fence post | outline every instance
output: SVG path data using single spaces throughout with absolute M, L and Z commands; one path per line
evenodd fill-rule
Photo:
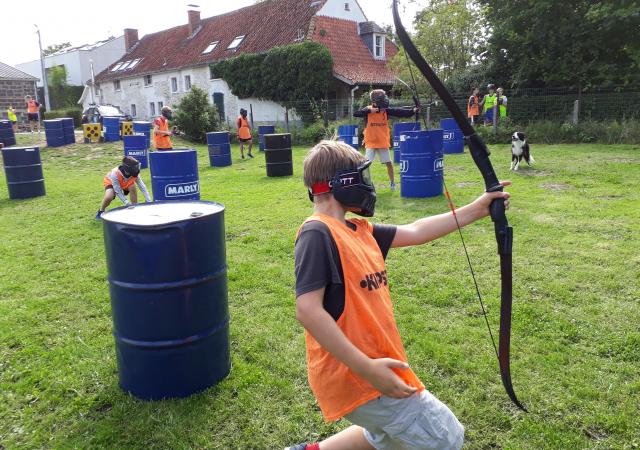
M 426 122 L 427 126 L 430 126 L 431 120 L 431 105 L 427 106 L 426 117 Z
M 572 122 L 573 125 L 578 125 L 579 119 L 579 105 L 580 101 L 575 99 L 573 107 Z
M 288 112 L 288 108 L 289 107 L 285 106 L 285 121 L 287 133 L 290 133 L 289 119 Z
M 497 133 L 498 124 L 498 120 L 499 110 L 498 101 L 496 101 L 493 107 L 493 132 L 496 133 Z
M 255 128 L 254 125 L 253 112 L 252 108 L 252 104 L 250 104 L 250 117 L 251 127 L 252 129 Z

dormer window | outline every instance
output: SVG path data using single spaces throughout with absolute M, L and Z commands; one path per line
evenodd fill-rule
M 216 48 L 219 43 L 219 41 L 214 41 L 209 44 L 202 53 L 202 54 L 206 54 L 210 53 Z
M 240 45 L 243 41 L 245 37 L 245 35 L 241 35 L 234 38 L 234 39 L 231 43 L 227 48 L 227 50 L 236 50 Z
M 346 11 L 350 11 L 350 6 L 348 2 L 346 3 L 344 3 L 344 10 Z
M 384 59 L 385 57 L 385 37 L 382 35 L 374 35 L 374 57 L 377 59 Z

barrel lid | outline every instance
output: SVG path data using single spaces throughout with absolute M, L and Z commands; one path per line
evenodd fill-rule
M 7 147 L 3 148 L 3 150 L 8 151 L 20 151 L 18 150 L 27 151 L 39 151 L 39 147 L 37 146 L 10 146 L 12 147 Z
M 144 227 L 151 227 L 190 220 L 219 213 L 224 210 L 224 206 L 220 203 L 201 201 L 192 201 L 172 202 L 153 202 L 117 208 L 107 212 L 102 215 L 104 221 Z

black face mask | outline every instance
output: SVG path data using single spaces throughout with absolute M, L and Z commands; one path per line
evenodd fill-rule
M 241 109 L 240 111 L 240 115 L 245 118 L 247 117 L 247 111 L 245 109 Z
M 172 111 L 162 111 L 162 116 L 166 118 L 167 120 L 171 120 L 172 118 Z
M 128 177 L 134 176 L 135 177 L 139 175 L 140 171 L 140 163 L 133 164 L 125 162 L 125 163 L 119 166 L 119 169 L 125 178 L 130 178 Z
M 389 106 L 389 99 L 387 95 L 385 94 L 379 94 L 374 97 L 372 101 L 374 106 L 380 109 L 387 109 Z
M 313 202 L 313 196 L 324 193 L 331 192 L 336 200 L 344 206 L 349 208 L 353 208 L 352 212 L 365 217 L 372 217 L 375 211 L 376 195 L 375 189 L 371 180 L 369 168 L 371 161 L 367 161 L 355 169 L 350 169 L 337 172 L 334 178 L 327 183 L 319 183 L 313 186 L 309 191 L 309 197 Z

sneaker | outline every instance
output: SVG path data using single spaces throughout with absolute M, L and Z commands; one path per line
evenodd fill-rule
M 99 210 L 96 214 L 95 217 L 96 220 L 102 220 L 102 217 L 101 217 L 104 211 Z
M 254 158 L 254 156 L 250 153 L 248 153 L 248 157 L 250 158 Z
M 395 182 L 391 182 L 390 185 L 390 189 L 391 191 L 395 191 L 396 189 L 396 184 Z
M 241 159 L 245 160 L 243 159 L 245 159 L 244 155 L 241 155 Z
M 300 443 L 302 444 L 298 444 L 288 447 L 287 447 L 283 450 L 305 450 L 307 446 L 307 444 L 305 443 Z

